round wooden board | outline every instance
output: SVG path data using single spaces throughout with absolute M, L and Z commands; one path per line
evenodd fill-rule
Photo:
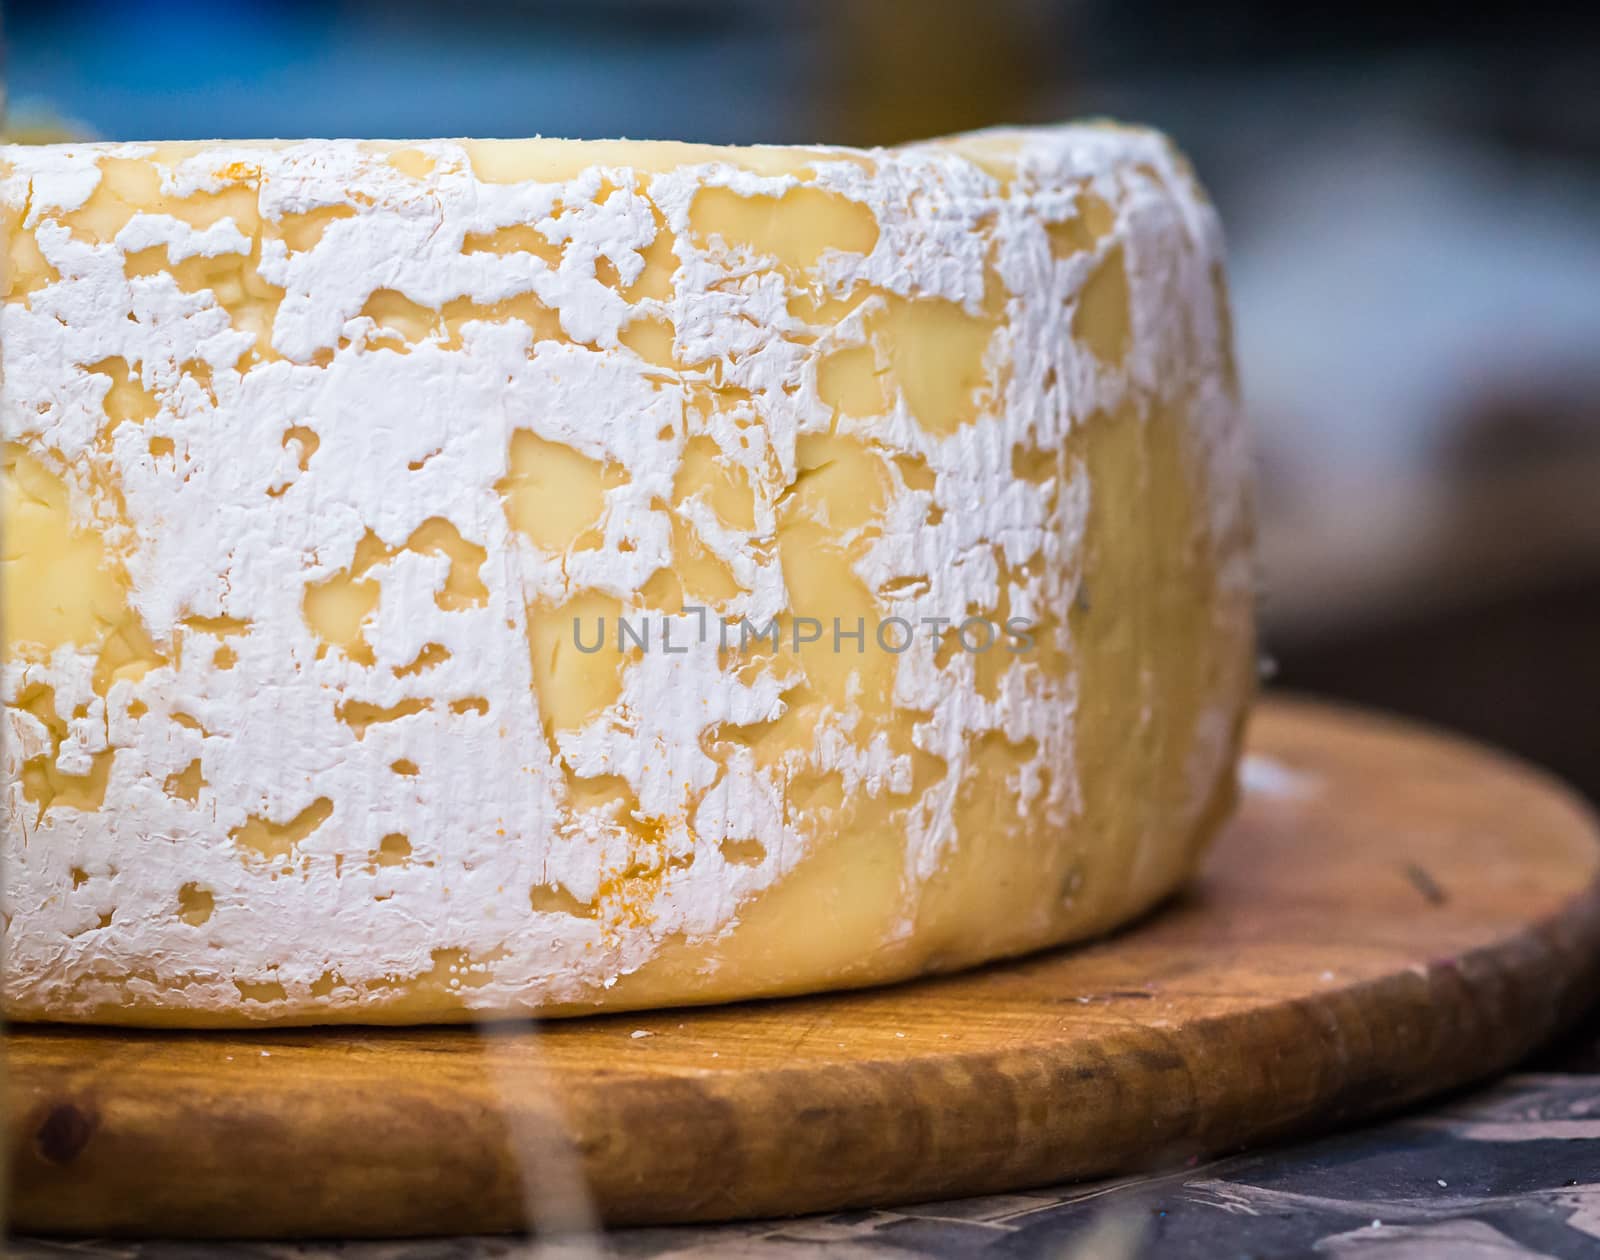
M 716 1220 L 994 1192 L 1069 1178 L 1163 1167 L 1190 1157 L 1339 1123 L 1501 1070 L 1572 1019 L 1600 989 L 1600 832 L 1575 797 L 1527 767 L 1461 742 L 1364 715 L 1274 700 L 1254 719 L 1245 802 L 1192 889 L 1143 923 L 1097 944 L 903 986 L 823 997 L 557 1022 L 540 1030 L 425 1029 L 201 1034 L 20 1028 L 8 1035 L 12 1224 L 30 1231 L 256 1236 L 466 1233 L 584 1220 L 583 1186 L 594 1214 L 611 1223 Z

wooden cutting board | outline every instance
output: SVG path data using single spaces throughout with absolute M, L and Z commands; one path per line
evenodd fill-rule
M 7 1082 L 13 1225 L 23 1230 L 242 1236 L 419 1234 L 511 1230 L 535 1213 L 545 1225 L 713 1220 L 994 1192 L 1062 1179 L 1170 1166 L 1196 1156 L 1348 1122 L 1503 1069 L 1575 1017 L 1600 990 L 1600 831 L 1572 795 L 1528 767 L 1461 742 L 1360 714 L 1282 701 L 1264 704 L 1254 723 L 1245 803 L 1191 891 L 1144 922 L 1103 942 L 953 977 L 846 995 L 551 1023 L 541 1031 L 450 1029 L 201 1034 L 20 1028 L 10 1032 Z

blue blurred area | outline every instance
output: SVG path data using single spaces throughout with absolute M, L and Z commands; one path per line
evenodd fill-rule
M 396 137 L 531 135 L 697 139 L 712 142 L 815 139 L 795 109 L 812 49 L 804 24 L 784 18 L 783 8 L 597 4 L 307 2 L 303 0 L 37 0 L 7 5 L 8 88 L 15 112 L 25 118 L 47 105 L 51 113 L 106 139 L 325 136 Z

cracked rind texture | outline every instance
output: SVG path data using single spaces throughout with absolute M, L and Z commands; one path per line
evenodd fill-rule
M 871 983 L 978 962 L 1107 931 L 1173 890 L 1229 808 L 1254 670 L 1247 449 L 1233 372 L 1218 223 L 1184 163 L 1157 134 L 1108 125 L 991 132 L 876 151 L 528 141 L 71 145 L 0 150 L 8 288 L 0 323 L 4 376 L 5 1012 L 13 1018 L 137 1023 L 412 1022 L 713 1001 Z

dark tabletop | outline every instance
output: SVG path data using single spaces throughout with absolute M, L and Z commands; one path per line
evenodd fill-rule
M 726 1226 L 631 1230 L 558 1245 L 497 1238 L 371 1243 L 270 1244 L 12 1240 L 6 1253 L 15 1260 L 61 1260 L 66 1257 L 131 1260 L 483 1260 L 502 1257 L 825 1257 L 864 1258 L 1049 1257 L 1053 1260 L 1118 1260 L 1139 1255 L 1174 1260 L 1313 1255 L 1371 1260 L 1504 1260 L 1511 1257 L 1600 1257 L 1600 1023 L 1600 1019 L 1506 1078 L 1378 1124 L 1284 1148 L 1251 1152 L 1146 1177 L 1047 1188 L 1006 1196 Z

